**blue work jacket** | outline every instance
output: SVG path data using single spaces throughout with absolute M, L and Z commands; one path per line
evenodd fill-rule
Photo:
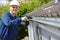
M 0 32 L 1 32 L 2 29 L 3 31 L 4 32 L 0 33 L 1 34 L 1 39 L 4 40 L 16 40 L 16 38 L 18 33 L 18 29 L 21 25 L 22 27 L 21 22 L 22 22 L 21 18 L 19 18 L 16 16 L 13 17 L 10 13 L 11 12 L 7 12 L 3 14 L 1 18 L 0 29 L 1 27 Z M 29 23 L 27 21 L 25 25 L 27 26 Z

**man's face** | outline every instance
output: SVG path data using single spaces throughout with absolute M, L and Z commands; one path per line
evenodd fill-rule
M 16 5 L 11 5 L 10 7 L 10 11 L 15 15 L 19 7 Z

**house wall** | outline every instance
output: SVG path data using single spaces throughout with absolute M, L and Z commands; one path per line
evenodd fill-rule
M 60 20 L 60 19 L 56 18 L 51 19 L 51 18 L 33 18 L 32 21 L 30 21 L 30 25 L 28 26 L 28 29 L 29 31 L 28 32 L 29 33 L 29 40 L 60 40 L 60 25 L 59 24 L 60 24 L 60 21 L 57 21 L 57 20 Z M 51 22 L 49 23 L 49 22 Z M 52 25 L 52 24 L 54 24 Z M 46 22 L 47 21 L 47 22 Z M 58 23 L 58 24 L 57 24 Z M 58 27 L 59 26 L 59 27 Z

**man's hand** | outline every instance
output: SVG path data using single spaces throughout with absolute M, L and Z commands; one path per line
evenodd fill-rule
M 21 19 L 26 22 L 27 21 L 31 21 L 26 17 L 22 17 Z

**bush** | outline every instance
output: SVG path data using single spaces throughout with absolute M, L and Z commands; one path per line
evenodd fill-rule
M 0 18 L 4 12 L 9 11 L 9 6 L 7 5 L 3 6 L 1 6 L 0 9 Z

